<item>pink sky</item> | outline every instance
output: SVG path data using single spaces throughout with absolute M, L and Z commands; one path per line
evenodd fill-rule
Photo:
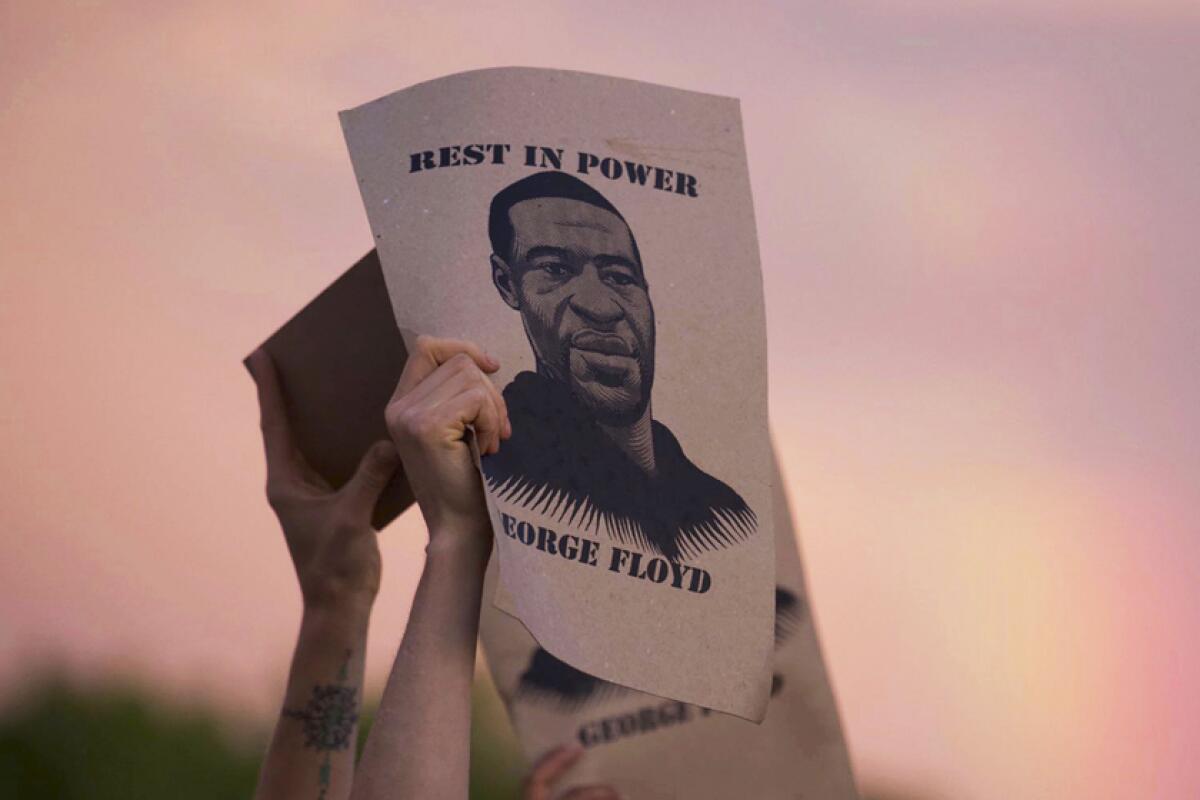
M 744 4 L 656 3 L 466 5 L 192 4 L 7 3 L 0 15 L 0 519 L 8 555 L 0 562 L 0 687 L 10 695 L 47 663 L 67 663 L 79 676 L 134 673 L 182 693 L 265 714 L 272 709 L 292 642 L 299 601 L 279 533 L 264 500 L 253 392 L 238 359 L 371 246 L 335 112 L 420 80 L 470 68 L 524 63 L 613 74 L 742 97 L 768 296 L 773 422 L 797 511 L 818 617 L 860 775 L 956 798 L 1174 798 L 1200 795 L 1200 588 L 1200 357 L 1200 9 L 1193 2 L 926 0 L 915 3 Z M 382 681 L 400 634 L 423 550 L 419 522 L 407 517 L 384 533 L 385 583 L 373 632 L 371 680 Z

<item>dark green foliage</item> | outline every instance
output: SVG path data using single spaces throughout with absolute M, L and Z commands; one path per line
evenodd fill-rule
M 247 797 L 253 792 L 260 751 L 234 745 L 216 718 L 200 711 L 183 711 L 170 708 L 131 687 L 79 690 L 57 681 L 40 686 L 0 721 L 0 797 L 55 800 L 169 798 L 173 799 Z
M 250 798 L 253 792 L 270 725 L 264 723 L 257 734 L 238 738 L 229 723 L 206 709 L 176 707 L 144 689 L 129 684 L 85 689 L 60 681 L 48 681 L 23 691 L 23 699 L 10 705 L 0 717 L 0 798 L 17 800 L 211 800 L 215 798 Z M 485 682 L 474 690 L 474 721 L 472 733 L 471 796 L 475 800 L 516 800 L 524 766 L 497 698 Z M 360 746 L 374 717 L 374 703 L 362 711 Z

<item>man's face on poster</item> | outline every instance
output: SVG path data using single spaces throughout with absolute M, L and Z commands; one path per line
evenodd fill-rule
M 520 311 L 525 331 L 540 365 L 555 379 L 566 382 L 577 400 L 602 422 L 625 425 L 641 416 L 649 404 L 654 368 L 654 314 L 642 268 L 628 225 L 612 212 L 581 201 L 564 198 L 532 198 L 513 205 L 509 213 L 514 232 L 512 251 L 507 257 L 510 292 L 499 277 L 497 284 L 508 303 Z

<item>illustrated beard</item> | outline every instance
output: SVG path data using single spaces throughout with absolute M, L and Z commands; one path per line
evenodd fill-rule
M 601 368 L 570 345 L 570 338 L 556 332 L 546 334 L 547 338 L 554 336 L 555 345 L 553 353 L 548 353 L 538 346 L 539 337 L 534 335 L 528 319 L 523 319 L 526 335 L 538 365 L 538 372 L 546 377 L 566 385 L 575 403 L 600 424 L 607 426 L 627 427 L 643 417 L 650 404 L 654 375 L 654 351 L 653 318 L 650 319 L 650 336 L 644 340 L 634 333 L 636 344 L 636 380 L 628 369 L 623 376 L 617 371 Z M 593 359 L 603 358 L 592 355 Z
M 642 417 L 649 406 L 654 375 L 653 353 L 641 349 L 636 360 L 638 380 L 635 387 L 628 377 L 615 385 L 608 384 L 599 376 L 595 376 L 592 381 L 586 383 L 577 377 L 570 364 L 571 352 L 569 348 L 565 353 L 567 383 L 575 401 L 599 423 L 606 426 L 623 427 L 631 425 Z

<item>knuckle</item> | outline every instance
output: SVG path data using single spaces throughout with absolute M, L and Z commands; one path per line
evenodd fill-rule
M 387 427 L 393 437 L 400 440 L 412 439 L 419 430 L 420 418 L 419 412 L 414 409 L 406 407 L 399 407 L 390 410 L 386 416 Z
M 399 426 L 401 431 L 411 436 L 420 432 L 423 423 L 424 417 L 418 410 L 409 408 L 402 411 L 399 418 Z
M 476 386 L 466 390 L 465 394 L 472 402 L 480 405 L 479 416 L 488 412 L 488 407 L 485 401 L 487 398 L 487 393 L 482 387 Z
M 428 438 L 434 431 L 437 425 L 437 419 L 432 413 L 417 413 L 415 412 L 408 415 L 406 422 L 406 427 L 412 438 L 419 439 Z

